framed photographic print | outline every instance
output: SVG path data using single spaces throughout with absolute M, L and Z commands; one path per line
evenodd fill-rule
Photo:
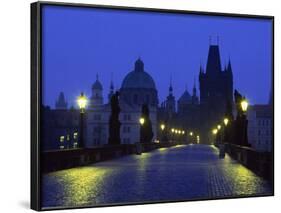
M 185 201 L 264 196 L 274 195 L 274 65 L 274 18 L 270 16 L 246 15 L 159 9 L 46 2 L 36 2 L 31 4 L 31 152 L 31 208 L 35 210 L 44 210 Z

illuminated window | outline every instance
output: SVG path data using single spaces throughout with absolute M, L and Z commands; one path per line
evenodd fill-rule
M 60 142 L 63 143 L 64 141 L 64 136 L 60 136 Z
M 73 143 L 73 148 L 77 148 L 78 143 L 76 142 Z
M 61 144 L 60 149 L 64 149 L 64 146 L 62 145 Z
M 75 139 L 79 138 L 78 137 L 78 133 L 76 132 L 74 132 L 73 137 Z
M 71 135 L 67 134 L 66 139 L 68 142 L 70 140 L 70 136 Z

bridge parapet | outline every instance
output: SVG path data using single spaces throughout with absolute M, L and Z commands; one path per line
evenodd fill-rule
M 42 152 L 41 165 L 42 172 L 46 173 L 59 170 L 83 166 L 101 161 L 109 160 L 126 155 L 133 154 L 141 154 L 141 152 L 147 152 L 152 151 L 159 148 L 166 147 L 170 147 L 178 144 L 166 143 L 142 143 L 141 146 L 141 151 L 139 152 L 137 148 L 136 144 L 109 145 L 107 145 L 100 147 L 80 149 L 56 150 Z
M 273 179 L 272 157 L 272 153 L 268 152 L 260 152 L 250 147 L 243 146 L 232 144 L 226 143 L 225 146 L 225 150 L 231 157 L 251 170 L 258 175 L 270 181 L 274 180 Z

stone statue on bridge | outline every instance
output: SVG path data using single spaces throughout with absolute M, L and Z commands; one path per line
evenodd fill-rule
M 118 91 L 113 95 L 112 96 L 110 101 L 111 107 L 111 113 L 109 123 L 109 135 L 108 144 L 112 145 L 116 145 L 121 144 L 120 133 L 120 128 L 121 124 L 119 120 L 120 109 L 119 102 L 119 93 Z
M 149 109 L 147 105 L 145 103 L 142 107 L 142 112 L 141 116 L 144 120 L 144 122 L 145 123 L 141 124 L 140 131 L 140 142 L 143 143 L 147 143 L 151 142 L 154 134 L 153 134 L 151 121 L 149 117 Z
M 236 120 L 234 121 L 233 132 L 234 136 L 233 139 L 234 139 L 233 143 L 238 145 L 245 146 L 250 146 L 250 144 L 248 144 L 248 139 L 247 132 L 248 122 L 246 114 L 242 111 L 241 103 L 245 98 L 245 96 L 242 96 L 236 89 L 234 93 L 235 102 L 237 113 Z

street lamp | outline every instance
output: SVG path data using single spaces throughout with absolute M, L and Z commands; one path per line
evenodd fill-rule
M 243 112 L 246 112 L 248 107 L 248 103 L 246 99 L 245 99 L 241 101 L 241 107 Z
M 217 125 L 217 129 L 220 130 L 221 129 L 221 125 Z
M 243 142 L 240 144 L 247 146 L 248 146 L 247 129 L 248 122 L 246 114 L 247 109 L 249 104 L 248 103 L 248 102 L 245 98 L 245 96 L 241 102 L 241 108 L 243 113 L 239 120 L 240 120 L 241 123 L 240 123 L 242 130 L 242 138 L 241 142 Z
M 229 119 L 228 118 L 224 118 L 224 120 L 223 121 L 225 126 L 227 126 L 229 121 Z
M 188 133 L 191 135 L 189 136 L 193 136 L 193 132 Z
M 216 128 L 212 130 L 213 135 L 216 135 L 218 131 Z
M 142 116 L 139 120 L 139 122 L 142 126 L 144 124 L 145 120 Z
M 173 129 L 172 127 L 171 132 L 174 133 L 175 131 L 174 127 Z
M 163 124 L 161 124 L 160 127 L 162 131 L 165 129 L 165 125 Z
M 83 91 L 79 97 L 78 96 L 77 102 L 80 109 L 80 112 L 83 113 L 84 113 L 87 103 L 87 98 L 84 94 Z
M 87 98 L 84 94 L 83 91 L 79 97 L 78 97 L 77 101 L 80 111 L 80 147 L 83 148 L 84 148 L 84 132 L 83 134 L 84 128 L 84 116 L 85 110 L 87 103 Z

